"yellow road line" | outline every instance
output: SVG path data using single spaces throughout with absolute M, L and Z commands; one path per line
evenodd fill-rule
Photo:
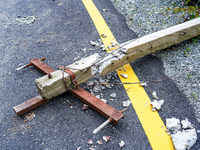
M 129 90 L 126 90 L 127 94 L 129 97 L 140 121 L 146 134 L 153 150 L 174 150 L 173 145 L 170 136 L 165 132 L 166 128 L 158 113 L 156 112 L 152 112 L 150 104 L 150 100 L 143 87 L 141 87 L 137 84 L 134 84 L 130 85 L 124 85 L 124 88 Z M 106 47 L 112 44 L 109 43 L 112 42 L 116 42 L 116 41 L 112 33 L 98 10 L 94 4 L 92 0 L 82 0 L 82 1 L 85 6 L 97 29 L 99 33 L 99 35 L 104 34 L 108 35 L 107 36 L 106 38 L 102 38 L 103 42 Z M 117 71 L 122 83 L 127 82 L 139 82 L 139 81 L 136 75 L 129 64 L 128 64 L 123 67 L 126 71 L 125 73 L 123 69 L 120 70 L 122 71 Z M 119 75 L 123 73 L 124 73 L 128 75 L 129 76 L 126 80 Z

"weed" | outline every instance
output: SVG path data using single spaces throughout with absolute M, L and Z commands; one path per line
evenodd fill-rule
M 196 93 L 192 92 L 191 94 L 191 98 L 194 98 L 196 102 L 198 99 L 198 97 Z
M 199 35 L 197 38 L 193 38 L 192 40 L 193 42 L 191 46 L 190 44 L 190 47 L 186 48 L 185 52 L 184 50 L 184 55 L 185 55 L 189 52 L 191 51 L 191 47 L 196 43 L 197 43 L 197 41 L 200 37 Z
M 191 76 L 188 72 L 187 74 L 187 77 L 185 78 L 189 79 L 192 78 L 192 74 Z

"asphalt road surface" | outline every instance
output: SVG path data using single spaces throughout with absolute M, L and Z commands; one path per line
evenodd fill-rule
M 112 124 L 108 125 L 96 135 L 91 134 L 93 130 L 106 120 L 105 118 L 91 109 L 86 111 L 82 109 L 83 103 L 68 93 L 66 93 L 33 110 L 35 116 L 31 121 L 24 122 L 25 115 L 18 117 L 13 110 L 13 107 L 38 95 L 34 80 L 42 76 L 34 67 L 30 67 L 17 72 L 14 70 L 21 64 L 25 65 L 32 59 L 46 57 L 45 63 L 55 69 L 62 65 L 68 65 L 83 57 L 96 53 L 105 53 L 99 48 L 95 49 L 90 43 L 90 41 L 98 41 L 99 35 L 88 13 L 81 0 L 37 0 L 33 1 L 29 0 L 5 0 L 7 1 L 0 1 L 0 64 L 0 121 L 1 125 L 0 132 L 0 149 L 17 149 L 61 149 L 74 150 L 81 146 L 84 149 L 88 149 L 93 145 L 88 145 L 87 142 L 91 138 L 96 149 L 108 150 L 115 149 L 120 149 L 118 144 L 121 140 L 125 142 L 125 146 L 122 149 L 132 150 L 134 149 L 149 150 L 151 147 L 146 135 L 132 106 L 125 112 L 125 118 L 119 121 L 118 125 Z M 179 119 L 188 119 L 198 131 L 200 126 L 196 120 L 192 107 L 189 105 L 185 95 L 180 92 L 173 81 L 163 81 L 149 84 L 145 89 L 150 98 L 153 91 L 157 91 L 158 95 L 165 100 L 165 104 L 159 112 L 159 114 L 163 121 L 167 118 L 175 117 Z M 104 0 L 94 0 L 95 4 L 107 23 L 119 44 L 137 37 L 134 32 L 129 30 L 125 22 L 125 18 L 115 10 L 110 1 Z M 149 55 L 130 64 L 140 80 L 152 80 L 166 78 L 161 60 L 154 56 Z M 98 95 L 102 93 L 104 99 L 108 99 L 108 104 L 118 110 L 123 110 L 122 101 L 129 99 L 123 87 L 118 85 L 94 94 Z M 30 16 L 37 16 L 36 20 L 32 23 L 28 24 L 21 24 L 17 19 Z M 96 144 L 96 141 L 103 140 L 102 137 L 107 135 L 111 136 L 111 140 L 100 145 Z M 192 149 L 197 150 L 200 146 L 200 135 L 198 132 L 198 140 Z M 115 92 L 117 93 L 117 97 L 115 101 L 110 101 L 110 94 Z M 113 71 L 111 82 L 119 79 Z M 81 49 L 87 48 L 86 53 Z M 109 10 L 103 13 L 103 9 Z M 73 106 L 68 104 L 74 102 Z

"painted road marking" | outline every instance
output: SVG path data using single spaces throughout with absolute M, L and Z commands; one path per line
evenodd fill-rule
M 174 150 L 173 145 L 170 136 L 165 132 L 166 128 L 162 120 L 157 112 L 152 112 L 150 104 L 150 100 L 143 87 L 139 87 L 141 86 L 137 84 L 127 85 L 127 84 L 123 87 L 130 90 L 126 90 L 127 94 L 129 97 L 140 121 L 146 134 L 153 150 Z M 111 31 L 107 25 L 105 21 L 96 7 L 92 0 L 82 0 L 82 1 L 86 8 L 95 25 L 98 32 L 106 48 L 112 44 L 109 43 L 113 42 L 117 42 L 113 35 Z M 139 82 L 139 81 L 136 75 L 130 65 L 131 64 L 126 64 L 121 71 L 117 71 L 117 72 L 122 83 L 127 82 Z M 127 74 L 129 76 L 126 80 L 119 75 L 123 73 Z M 106 38 L 102 38 L 101 34 L 106 34 L 107 36 Z M 127 71 L 125 72 L 124 72 L 124 68 Z M 107 52 L 109 52 L 108 50 L 107 48 Z

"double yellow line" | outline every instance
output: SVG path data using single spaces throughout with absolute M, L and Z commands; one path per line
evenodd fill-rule
M 166 128 L 158 113 L 156 112 L 152 112 L 150 104 L 150 100 L 143 87 L 139 87 L 141 86 L 137 84 L 134 84 L 130 85 L 124 85 L 124 88 L 130 90 L 126 90 L 127 94 L 129 97 L 140 121 L 146 134 L 153 150 L 170 150 L 174 149 L 173 146 L 170 136 L 165 132 Z M 103 41 L 104 44 L 106 48 L 112 44 L 109 43 L 113 42 L 116 42 L 116 40 L 108 26 L 98 10 L 92 0 L 82 0 L 83 3 L 95 25 L 98 32 Z M 117 72 L 122 83 L 127 82 L 139 82 L 139 81 L 136 75 L 130 65 L 131 64 L 128 64 L 123 67 L 125 69 L 121 69 L 121 71 L 117 71 Z M 121 78 L 120 74 L 124 73 L 128 75 L 127 79 Z M 106 34 L 107 36 L 106 38 L 102 38 L 101 34 Z M 108 48 L 106 52 L 109 52 Z M 126 70 L 126 72 L 123 71 Z

